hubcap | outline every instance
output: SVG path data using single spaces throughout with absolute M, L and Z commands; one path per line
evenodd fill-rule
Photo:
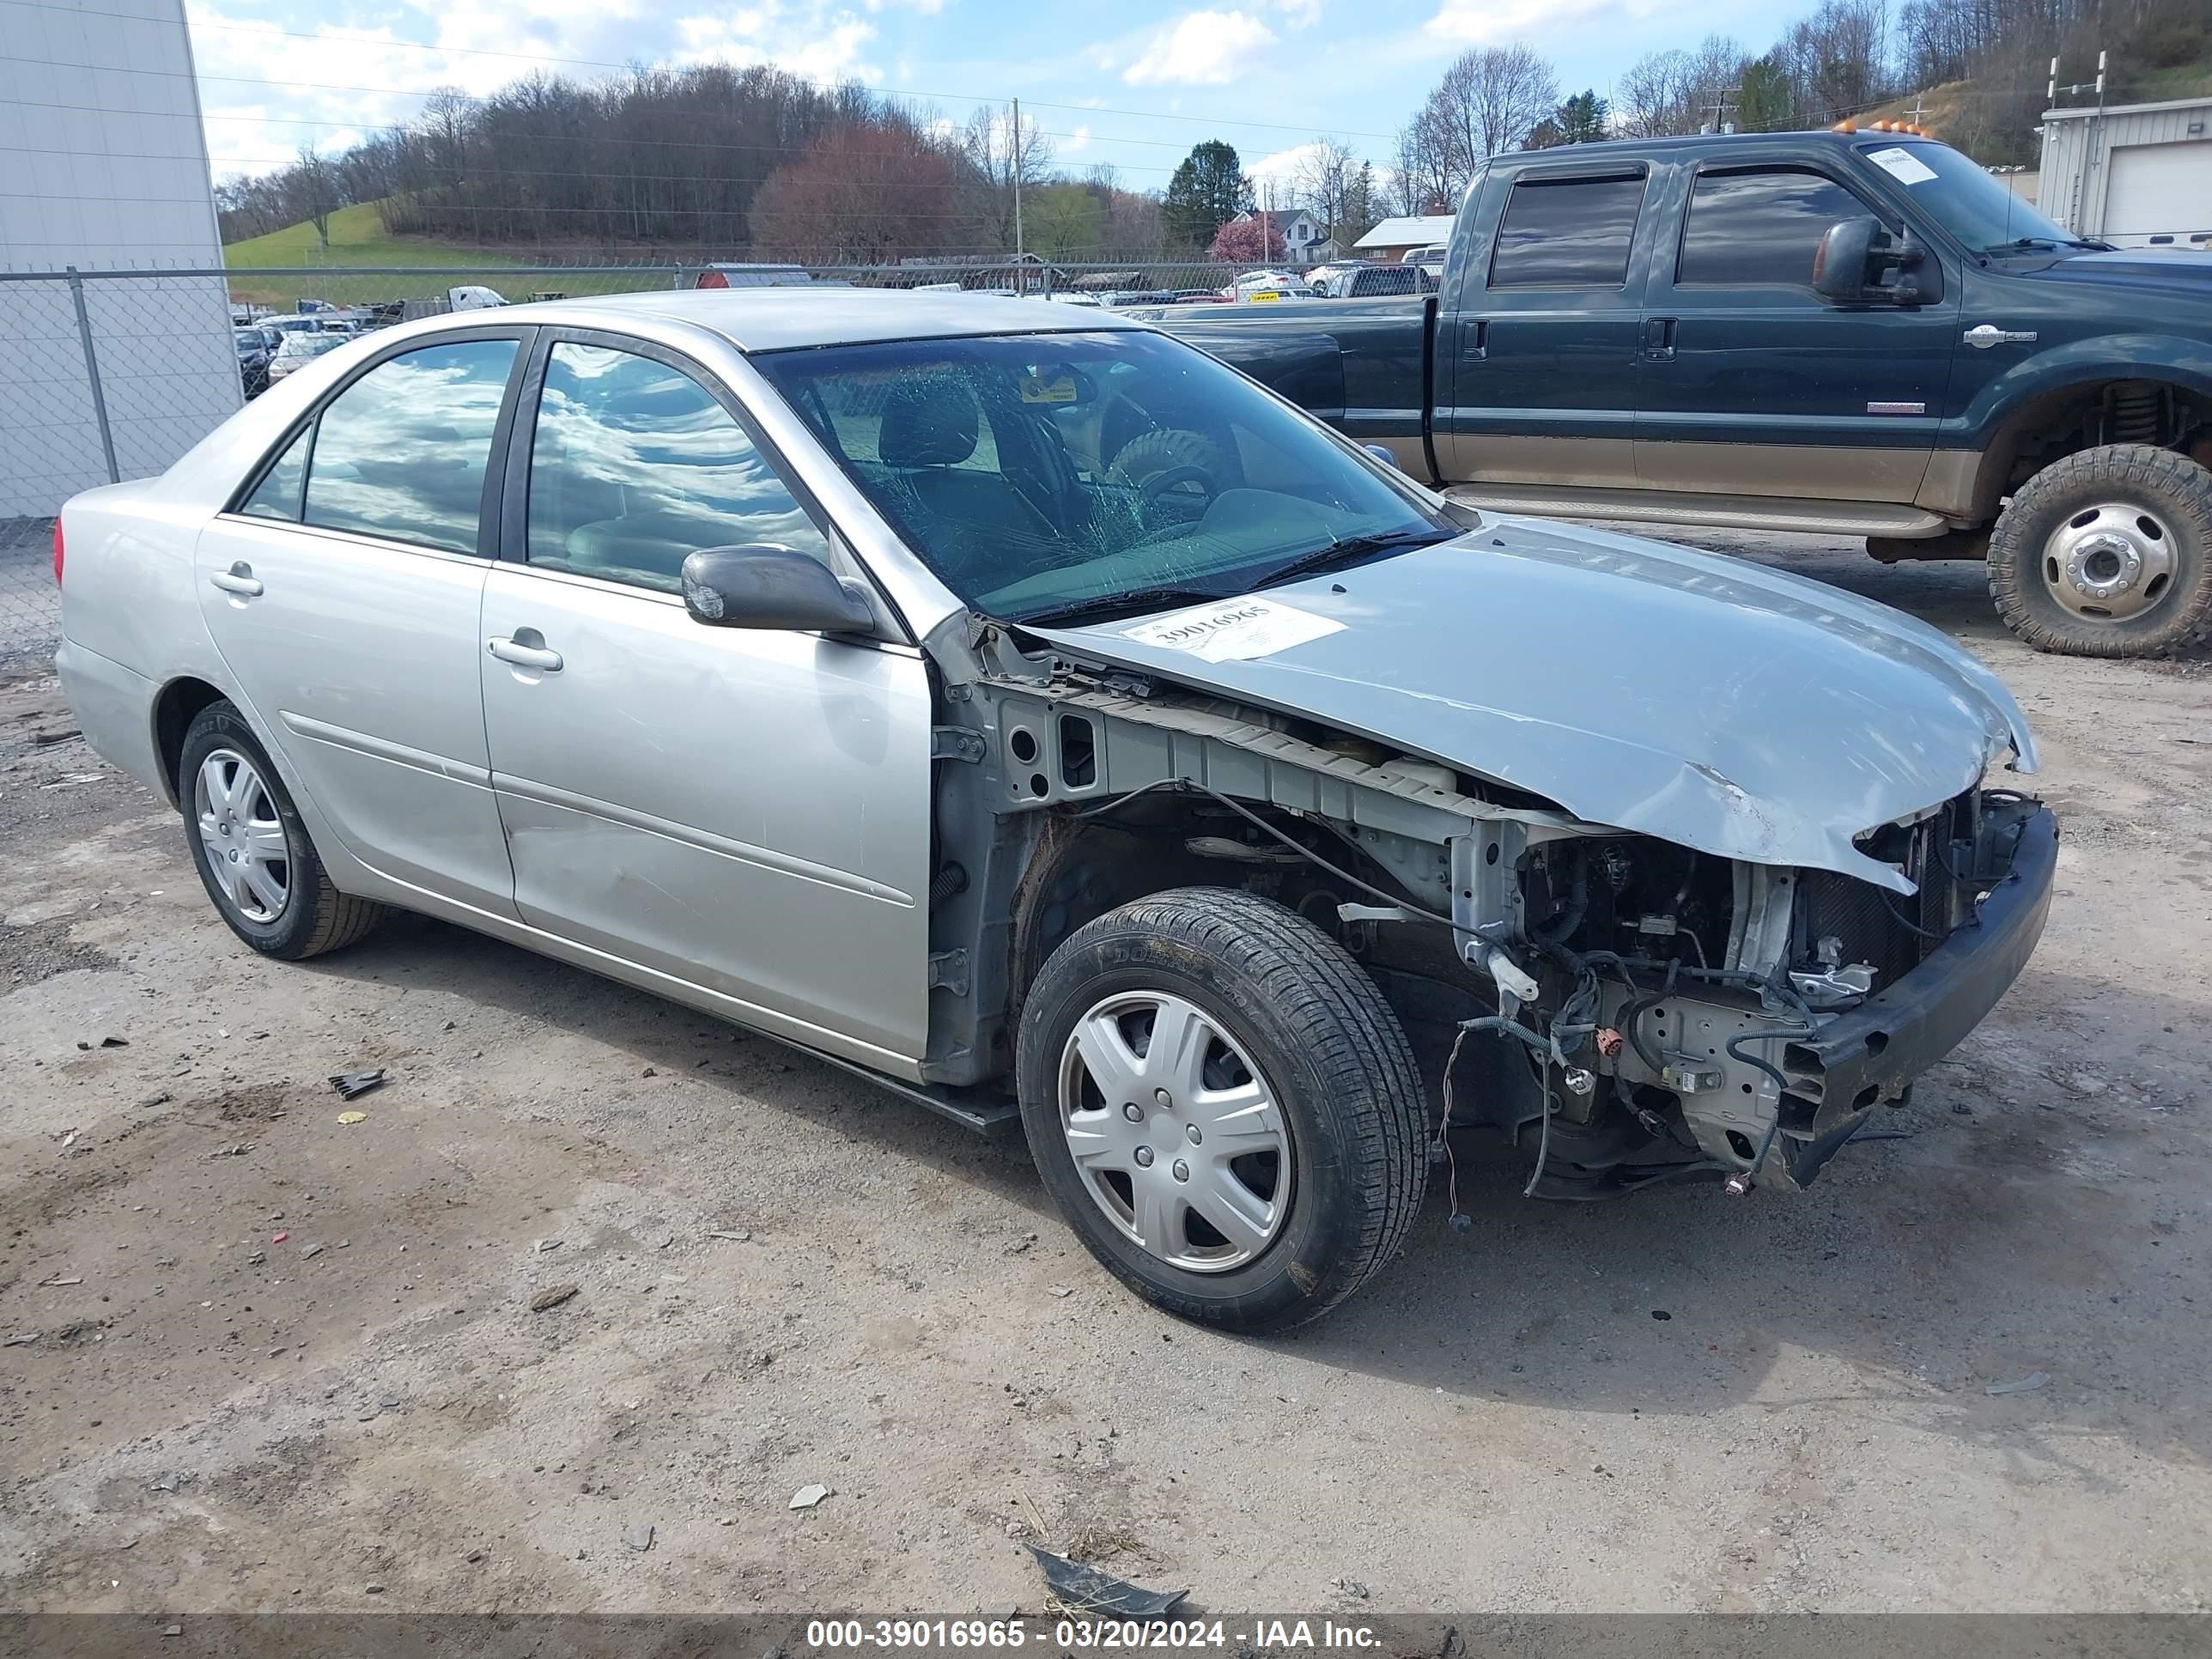
M 1253 1261 L 1274 1240 L 1289 1211 L 1292 1185 L 1291 1144 L 1271 1087 L 1212 1019 L 1184 999 L 1147 992 L 1115 994 L 1098 1003 L 1079 1020 L 1064 1051 L 1060 1085 L 1060 1117 L 1079 1175 L 1093 1201 L 1121 1232 L 1154 1257 L 1185 1270 L 1222 1273 Z
M 263 925 L 275 921 L 283 913 L 290 890 L 290 858 L 285 830 L 268 787 L 253 763 L 234 750 L 218 749 L 206 756 L 194 781 L 194 807 L 198 828 L 208 865 L 225 897 L 244 919 Z
M 2139 615 L 2156 605 L 2172 588 L 2175 555 L 2172 534 L 2160 517 L 2137 506 L 2107 502 L 2077 514 L 2051 536 L 2044 552 L 2043 574 L 2048 589 L 2061 605 L 2073 614 L 2100 621 L 2119 620 Z

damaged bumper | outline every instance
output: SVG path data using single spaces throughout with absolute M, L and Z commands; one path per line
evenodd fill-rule
M 1778 1063 L 1790 1086 L 1781 1100 L 1782 1127 L 1759 1177 L 1791 1188 L 1802 1188 L 1858 1129 L 1876 1103 L 1901 1097 L 1915 1079 L 1944 1057 L 1989 1013 L 2023 969 L 2045 927 L 2055 873 L 2059 831 L 2053 814 L 2036 802 L 2018 801 L 1991 805 L 1990 832 L 2013 840 L 2009 871 L 1981 900 L 1972 921 L 1936 945 L 1920 964 L 1859 1006 L 1823 1024 L 1817 1034 L 1787 1044 Z

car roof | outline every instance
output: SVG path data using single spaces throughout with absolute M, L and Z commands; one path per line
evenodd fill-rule
M 634 319 L 653 317 L 711 330 L 745 353 L 764 352 L 856 343 L 1142 327 L 1085 307 L 1079 320 L 1065 307 L 1048 306 L 1035 299 L 811 285 L 663 291 L 539 302 L 501 308 L 500 321 L 541 319 L 620 329 Z M 462 325 L 483 325 L 484 313 L 457 313 Z
M 1759 132 L 1686 134 L 1643 138 L 1609 139 L 1589 144 L 1513 152 L 1492 157 L 1492 161 L 1530 159 L 1601 162 L 1607 158 L 1636 156 L 1673 152 L 1686 149 L 1717 149 L 1767 148 L 1780 145 L 1846 148 L 1879 140 L 1897 143 L 1941 143 L 1944 141 L 1925 134 L 1881 131 L 1869 127 L 1844 133 L 1831 128 Z

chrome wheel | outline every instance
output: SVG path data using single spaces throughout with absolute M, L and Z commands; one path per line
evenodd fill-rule
M 1271 1087 L 1215 1022 L 1189 1000 L 1160 993 L 1120 993 L 1095 1005 L 1075 1023 L 1060 1067 L 1059 1116 L 1078 1175 L 1090 1197 L 1121 1232 L 1148 1254 L 1175 1267 L 1195 1272 L 1224 1272 L 1250 1263 L 1276 1238 L 1290 1210 L 1293 1174 L 1291 1136 Z
M 283 913 L 290 896 L 291 856 L 288 838 L 274 799 L 255 763 L 234 750 L 217 748 L 204 757 L 194 780 L 194 812 L 207 866 L 222 893 L 244 920 L 263 925 L 275 922 Z
M 2072 615 L 2102 621 L 2124 619 L 2142 614 L 2159 603 L 2172 587 L 2176 560 L 2172 534 L 2159 516 L 2137 506 L 2107 502 L 2085 509 L 2070 518 L 2049 538 L 2043 558 L 2043 577 L 2054 599 Z

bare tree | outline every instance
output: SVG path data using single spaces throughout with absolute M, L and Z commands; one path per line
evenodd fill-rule
M 295 198 L 295 218 L 311 222 L 316 230 L 321 251 L 327 255 L 330 247 L 329 217 L 337 206 L 330 165 L 311 143 L 301 144 L 291 173 Z
M 1296 199 L 1321 222 L 1328 237 L 1344 250 L 1370 227 L 1371 172 L 1349 145 L 1339 138 L 1317 137 L 1299 165 L 1291 182 Z
M 1024 191 L 1042 185 L 1051 175 L 1053 148 L 1030 118 L 1024 118 L 1017 132 L 1012 106 L 981 106 L 971 114 L 960 137 L 960 149 L 971 177 L 975 209 L 1002 250 L 1012 250 L 1016 240 L 1015 184 L 1018 178 Z

